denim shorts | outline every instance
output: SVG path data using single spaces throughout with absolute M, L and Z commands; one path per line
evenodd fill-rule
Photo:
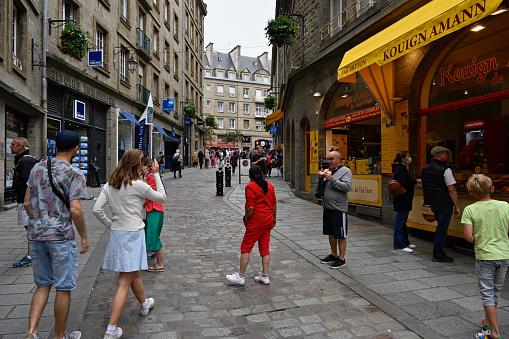
M 76 285 L 76 280 L 78 265 L 78 250 L 74 240 L 66 240 L 62 241 L 29 241 L 30 252 L 32 257 L 34 282 L 39 287 L 44 287 L 53 284 L 56 290 L 66 291 L 75 289 Z
M 476 260 L 476 271 L 478 279 L 478 284 L 481 296 L 482 306 L 495 306 L 495 304 L 499 302 L 500 294 L 504 284 L 505 276 L 509 266 L 509 259 L 502 260 Z

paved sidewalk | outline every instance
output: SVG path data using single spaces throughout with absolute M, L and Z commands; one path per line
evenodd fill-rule
M 418 246 L 414 255 L 392 250 L 392 229 L 350 216 L 346 267 L 336 271 L 320 263 L 318 258 L 329 253 L 327 238 L 321 234 L 321 206 L 295 197 L 287 185 L 278 178 L 269 178 L 275 187 L 278 200 L 278 223 L 273 232 L 271 247 L 270 286 L 259 285 L 252 280 L 260 268 L 261 260 L 255 247 L 248 269 L 246 287 L 229 286 L 223 276 L 238 269 L 243 228 L 241 217 L 243 213 L 245 177 L 242 185 L 237 185 L 238 177 L 232 177 L 234 188 L 225 188 L 225 197 L 215 196 L 215 169 L 201 170 L 192 168 L 183 170 L 183 179 L 174 179 L 170 173 L 163 176 L 168 194 L 162 238 L 166 271 L 160 273 L 142 272 L 147 295 L 156 297 L 156 306 L 147 317 L 139 317 L 139 305 L 131 292 L 119 324 L 124 328 L 125 338 L 321 338 L 473 338 L 483 313 L 478 294 L 473 259 L 448 250 L 448 255 L 455 258 L 455 264 L 432 263 L 431 258 L 432 243 L 413 238 L 412 242 Z M 108 234 L 91 212 L 95 200 L 83 201 L 91 247 L 89 253 L 80 257 L 78 288 L 73 293 L 68 329 L 81 329 L 84 339 L 101 338 L 108 321 L 110 306 L 116 284 L 116 274 L 100 269 Z M 31 268 L 13 269 L 11 264 L 22 257 L 26 250 L 25 231 L 16 227 L 16 211 L 0 212 L 0 338 L 20 338 L 26 331 L 30 301 L 34 289 Z M 507 284 L 499 308 L 499 318 L 503 335 L 509 331 L 509 296 Z M 53 327 L 52 304 L 48 304 L 39 327 L 45 339 Z M 100 189 L 89 189 L 89 194 L 97 196 Z

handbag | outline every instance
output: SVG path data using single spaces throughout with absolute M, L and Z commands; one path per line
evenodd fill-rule
M 51 187 L 53 192 L 64 204 L 69 210 L 70 208 L 70 201 L 66 198 L 64 196 L 57 188 L 53 181 L 53 178 L 51 170 L 51 158 L 47 160 L 48 174 L 49 179 Z
M 318 199 L 322 199 L 323 197 L 324 192 L 326 183 L 327 183 L 327 180 L 323 180 L 322 178 L 322 180 L 318 185 L 315 193 L 315 197 Z
M 406 193 L 406 189 L 396 180 L 394 178 L 394 174 L 393 177 L 388 183 L 387 188 L 389 192 L 393 198 L 397 198 Z

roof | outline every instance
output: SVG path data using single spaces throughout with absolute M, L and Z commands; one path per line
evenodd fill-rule
M 203 60 L 204 70 L 216 70 L 214 69 L 228 70 L 233 67 L 235 69 L 234 63 L 229 53 L 223 53 L 215 51 L 213 53 L 213 69 L 210 65 L 206 52 L 203 53 Z M 236 70 L 237 72 L 237 77 L 241 78 L 240 77 L 240 73 L 247 69 L 251 74 L 261 71 L 266 74 L 270 76 L 270 72 L 271 60 L 268 61 L 268 69 L 264 69 L 258 57 L 241 56 L 240 65 L 240 69 Z

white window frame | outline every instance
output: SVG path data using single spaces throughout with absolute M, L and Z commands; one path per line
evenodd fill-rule
M 231 129 L 235 129 L 236 127 L 236 119 L 229 119 L 229 128 Z
M 258 89 L 254 91 L 256 92 L 255 97 L 262 97 L 262 90 Z
M 126 74 L 126 62 L 127 58 L 126 57 L 126 50 L 122 48 L 120 51 L 120 76 L 122 81 L 127 82 L 128 80 Z
M 259 121 L 259 120 L 255 122 L 256 124 L 256 130 L 258 131 L 262 130 L 262 121 Z
M 244 103 L 243 106 L 243 113 L 247 115 L 249 114 L 249 106 L 251 105 Z
M 229 96 L 231 97 L 235 97 L 235 87 L 231 86 L 229 88 Z
M 255 77 L 255 81 L 261 83 L 262 81 L 262 77 L 260 75 L 256 75 Z
M 224 78 L 224 72 L 222 71 L 216 71 L 216 77 L 219 78 Z
M 258 105 L 257 103 L 255 113 L 255 117 L 262 117 L 262 105 Z
M 235 113 L 235 103 L 230 102 L 229 105 L 229 113 Z
M 206 71 L 205 74 L 205 76 L 210 77 L 211 77 L 211 71 Z
M 101 29 L 98 27 L 96 27 L 96 50 L 99 50 L 104 51 L 104 42 L 105 32 Z
M 223 85 L 217 85 L 217 95 L 220 96 L 224 96 L 224 89 Z
M 211 100 L 206 100 L 206 105 L 208 108 L 209 106 L 210 108 Z
M 250 81 L 250 75 L 248 74 L 243 74 L 243 80 L 246 81 Z
M 17 33 L 18 19 L 17 10 L 16 6 L 13 6 L 13 26 L 12 45 L 13 45 L 12 48 L 13 57 L 17 57 Z
M 231 79 L 235 79 L 235 72 L 228 72 L 228 78 Z
M 169 23 L 168 19 L 169 9 L 169 4 L 168 0 L 165 1 L 164 14 L 164 19 L 166 23 Z
M 211 87 L 210 84 L 207 84 L 206 86 L 206 90 L 210 90 Z
M 74 18 L 74 14 L 75 8 L 73 4 L 67 1 L 64 1 L 62 11 L 62 17 L 65 21 L 66 19 L 73 20 Z M 66 16 L 66 5 L 68 5 L 70 10 L 70 12 L 68 16 Z
M 244 88 L 243 91 L 243 97 L 244 99 L 248 99 L 249 97 L 249 88 Z
M 153 31 L 153 39 L 152 43 L 153 47 L 153 52 L 156 54 L 158 54 L 158 42 L 157 42 L 159 38 L 159 31 L 155 29 Z
M 218 128 L 223 129 L 224 127 L 224 118 L 217 118 L 217 122 Z
M 271 78 L 268 77 L 264 77 L 264 83 L 268 83 L 267 84 L 269 83 L 269 79 Z
M 169 45 L 165 42 L 164 59 L 165 67 L 166 65 L 169 69 L 168 55 L 169 51 Z
M 224 102 L 220 101 L 218 101 L 217 104 L 217 112 L 222 112 L 220 113 L 224 112 Z

